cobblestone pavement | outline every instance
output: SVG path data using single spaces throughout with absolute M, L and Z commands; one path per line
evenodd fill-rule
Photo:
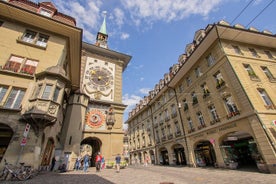
M 33 178 L 23 182 L 21 181 L 0 181 L 0 183 L 15 184 L 37 184 L 41 183 L 46 184 L 87 184 L 91 183 L 96 184 L 172 184 L 202 184 L 200 183 L 209 184 L 261 184 L 276 184 L 276 174 L 267 174 L 256 172 L 210 168 L 198 168 L 180 167 L 150 166 L 146 167 L 140 166 L 128 166 L 127 168 L 121 169 L 120 173 L 116 173 L 115 169 L 105 169 L 100 172 L 96 172 L 94 168 L 90 168 L 86 174 L 82 171 L 69 171 L 65 173 L 49 172 L 41 173 Z

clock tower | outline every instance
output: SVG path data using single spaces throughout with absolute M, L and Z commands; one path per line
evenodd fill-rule
M 80 90 L 76 93 L 75 98 L 70 101 L 72 104 L 71 110 L 73 115 L 69 118 L 70 122 L 67 127 L 69 129 L 67 137 L 65 141 L 65 152 L 70 153 L 70 168 L 73 168 L 73 164 L 77 156 L 86 154 L 88 153 L 91 157 L 91 166 L 94 166 L 95 162 L 94 156 L 99 152 L 104 156 L 106 160 L 115 160 L 114 155 L 121 154 L 123 153 L 123 139 L 124 135 L 123 126 L 123 116 L 126 106 L 122 102 L 122 74 L 131 59 L 131 56 L 112 50 L 108 48 L 107 40 L 108 36 L 106 30 L 106 12 L 104 12 L 104 20 L 99 32 L 98 32 L 95 45 L 83 42 L 82 47 L 80 87 Z M 81 116 L 76 116 L 79 112 Z

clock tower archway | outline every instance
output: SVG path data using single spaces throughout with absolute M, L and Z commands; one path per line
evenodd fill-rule
M 80 150 L 82 158 L 85 154 L 87 154 L 91 157 L 90 162 L 91 163 L 90 166 L 94 167 L 95 165 L 95 159 L 94 159 L 98 152 L 102 151 L 101 150 L 102 143 L 100 139 L 96 137 L 90 137 L 83 139 L 81 142 L 81 150 Z

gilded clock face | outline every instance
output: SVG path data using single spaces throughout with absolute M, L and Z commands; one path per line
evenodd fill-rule
M 86 76 L 85 76 L 89 81 L 87 84 L 87 85 L 96 90 L 103 91 L 105 91 L 111 88 L 111 85 L 113 85 L 113 77 L 112 73 L 109 69 L 105 67 L 96 66 L 94 67 L 88 68 L 90 69 L 86 71 Z

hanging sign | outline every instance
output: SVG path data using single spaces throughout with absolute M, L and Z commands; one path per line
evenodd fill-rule
M 23 134 L 24 137 L 28 137 L 27 136 L 31 127 L 30 124 L 27 123 Z
M 27 142 L 27 138 L 25 137 L 23 137 L 21 141 L 21 146 L 25 146 Z

